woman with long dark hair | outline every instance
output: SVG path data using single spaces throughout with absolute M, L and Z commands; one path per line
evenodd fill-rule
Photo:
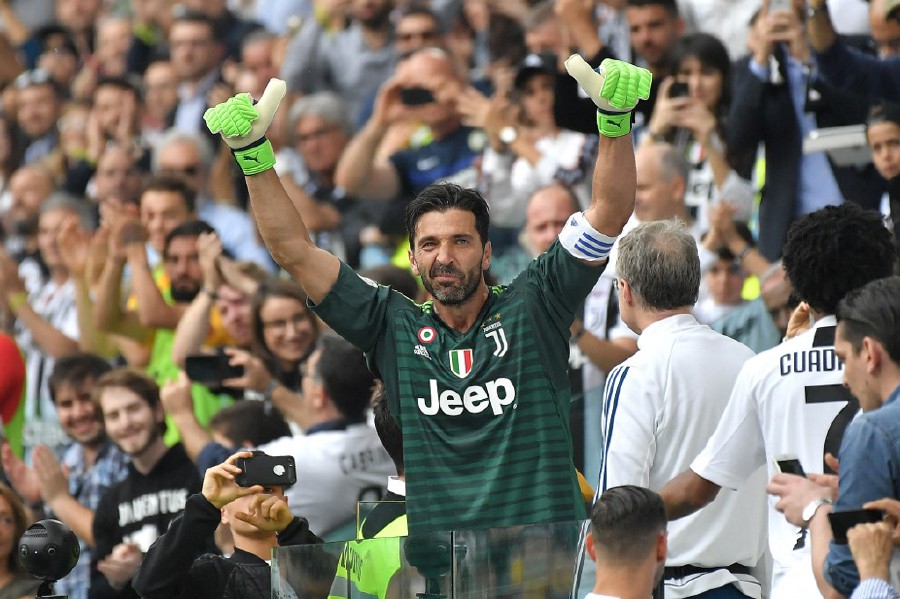
M 271 279 L 260 284 L 252 300 L 251 343 L 249 351 L 232 348 L 224 350 L 231 357 L 230 364 L 244 366 L 244 376 L 227 382 L 231 386 L 243 388 L 252 395 L 271 401 L 284 415 L 304 428 L 298 398 L 301 391 L 301 365 L 312 351 L 318 336 L 318 322 L 306 304 L 306 295 L 295 283 L 284 279 Z
M 723 44 L 714 36 L 702 32 L 682 37 L 673 48 L 672 65 L 673 76 L 664 80 L 643 143 L 666 140 L 682 150 L 691 167 L 685 199 L 689 212 L 696 222 L 698 231 L 709 229 L 708 208 L 712 204 L 725 200 L 737 209 L 735 220 L 746 221 L 750 218 L 755 191 L 749 181 L 739 175 L 737 168 L 747 172 L 754 157 L 735 157 L 730 154 L 725 143 L 724 124 L 731 98 L 731 61 Z

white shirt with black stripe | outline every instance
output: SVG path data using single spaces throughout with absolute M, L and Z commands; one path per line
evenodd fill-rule
M 690 467 L 695 473 L 725 489 L 743 488 L 749 475 L 762 467 L 767 467 L 767 479 L 775 475 L 774 458 L 782 456 L 797 456 L 806 473 L 823 473 L 823 455 L 827 450 L 837 455 L 844 429 L 858 411 L 858 405 L 842 384 L 844 366 L 834 353 L 835 316 L 826 316 L 817 321 L 811 330 L 749 360 L 741 371 L 724 414 L 712 438 Z M 790 524 L 775 509 L 778 497 L 768 497 L 769 546 L 773 559 L 771 599 L 791 599 L 821 596 L 815 582 L 811 564 L 810 545 L 805 532 Z

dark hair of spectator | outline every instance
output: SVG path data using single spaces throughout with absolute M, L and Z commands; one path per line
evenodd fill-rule
M 420 16 L 430 18 L 434 23 L 436 30 L 439 34 L 443 32 L 443 27 L 438 15 L 426 5 L 414 3 L 409 6 L 401 10 L 395 21 L 395 23 L 403 19 L 416 16 Z
M 403 451 L 402 431 L 396 420 L 390 412 L 384 390 L 383 383 L 376 378 L 371 401 L 373 409 L 374 426 L 383 446 L 393 462 L 399 475 L 403 475 L 405 469 Z
M 419 288 L 415 278 L 409 270 L 401 268 L 392 264 L 384 264 L 360 270 L 358 274 L 374 281 L 382 285 L 388 286 L 409 298 L 415 300 L 419 292 Z
M 604 492 L 593 505 L 590 516 L 593 540 L 599 553 L 598 562 L 601 558 L 619 563 L 633 563 L 643 560 L 656 544 L 658 535 L 666 530 L 667 522 L 664 503 L 658 494 L 648 489 L 630 485 L 625 485 L 611 488 Z
M 176 193 L 182 196 L 187 212 L 194 214 L 196 207 L 196 192 L 186 183 L 182 177 L 170 174 L 156 174 L 149 178 L 142 188 L 140 196 L 151 191 Z
M 900 365 L 900 307 L 900 277 L 894 276 L 871 282 L 849 293 L 838 305 L 837 314 L 838 322 L 842 324 L 842 335 L 850 344 L 855 354 L 859 353 L 864 337 L 874 338 L 883 345 L 890 358 L 895 364 Z
M 627 8 L 641 8 L 651 6 L 661 6 L 665 8 L 667 12 L 669 12 L 672 17 L 677 18 L 680 16 L 678 6 L 676 0 L 627 0 Z
M 280 413 L 262 401 L 239 401 L 215 413 L 210 421 L 209 428 L 216 431 L 228 439 L 236 446 L 247 444 L 254 447 L 291 435 L 290 428 Z
M 154 411 L 160 404 L 160 389 L 156 382 L 145 373 L 135 368 L 126 367 L 113 370 L 103 375 L 95 381 L 92 393 L 92 400 L 102 420 L 103 412 L 100 400 L 106 389 L 119 388 L 127 389 L 142 399 Z M 159 424 L 159 430 L 161 434 L 166 432 L 166 423 L 163 419 Z
M 186 10 L 176 15 L 173 21 L 173 25 L 180 23 L 188 23 L 201 24 L 205 25 L 209 28 L 211 41 L 215 39 L 216 25 L 214 20 L 201 12 Z
M 475 217 L 477 231 L 483 245 L 487 244 L 490 220 L 488 204 L 479 192 L 452 184 L 433 184 L 423 189 L 413 201 L 406 207 L 406 227 L 411 246 L 415 250 L 415 233 L 417 222 L 422 215 L 432 211 L 443 212 L 452 209 L 458 209 L 471 212 Z
M 328 334 L 321 336 L 317 346 L 321 351 L 315 374 L 319 377 L 329 398 L 349 422 L 362 422 L 365 418 L 365 412 L 369 403 L 374 382 L 374 378 L 368 368 L 363 353 L 347 341 L 333 334 Z
M 22 574 L 23 570 L 19 564 L 17 557 L 17 553 L 18 541 L 22 536 L 26 530 L 28 521 L 24 505 L 20 497 L 7 485 L 0 483 L 0 496 L 6 499 L 9 504 L 12 513 L 13 523 L 13 529 L 11 537 L 12 541 L 9 555 L 7 557 L 7 567 L 11 573 L 15 575 Z
M 884 102 L 873 106 L 868 116 L 866 123 L 867 127 L 877 124 L 887 122 L 900 126 L 900 104 Z
M 141 101 L 141 96 L 140 85 L 127 77 L 119 76 L 104 76 L 99 78 L 94 89 L 94 96 L 96 96 L 96 92 L 100 87 L 107 86 L 118 88 L 119 90 L 132 92 L 135 96 L 136 100 Z
M 283 385 L 292 390 L 300 390 L 300 378 L 299 363 L 293 368 L 287 371 L 282 368 L 279 360 L 266 345 L 264 334 L 264 325 L 261 315 L 262 309 L 268 300 L 274 298 L 283 298 L 295 300 L 303 307 L 304 312 L 311 323 L 315 335 L 318 333 L 318 322 L 307 304 L 307 297 L 303 290 L 293 282 L 285 279 L 268 278 L 260 284 L 252 300 L 252 331 L 251 350 L 254 355 L 262 359 L 269 372 Z M 311 344 L 310 352 L 315 347 Z
M 491 62 L 503 61 L 514 68 L 525 58 L 527 51 L 525 44 L 524 30 L 518 20 L 503 14 L 492 12 L 489 19 L 487 47 Z
M 90 380 L 94 382 L 112 369 L 109 363 L 101 357 L 86 353 L 81 353 L 62 357 L 56 360 L 51 374 L 48 381 L 51 399 L 55 404 L 57 391 L 64 385 L 80 387 Z
M 677 76 L 681 63 L 688 59 L 693 58 L 697 59 L 703 67 L 713 69 L 719 72 L 722 77 L 721 93 L 715 111 L 717 118 L 721 119 L 726 117 L 731 98 L 731 61 L 726 48 L 718 38 L 712 35 L 704 33 L 694 33 L 683 36 L 677 40 L 672 49 L 671 64 L 671 72 Z
M 891 235 L 884 225 L 880 213 L 866 210 L 850 201 L 838 206 L 830 206 L 801 217 L 791 225 L 783 251 L 783 264 L 797 296 L 817 311 L 826 314 L 835 314 L 839 301 L 849 292 L 871 281 L 889 276 L 892 272 L 895 258 L 895 252 Z
M 176 239 L 184 237 L 198 237 L 203 233 L 214 233 L 215 229 L 204 221 L 198 220 L 191 220 L 180 224 L 167 234 L 164 243 L 164 256 L 168 256 L 168 251 L 171 243 Z

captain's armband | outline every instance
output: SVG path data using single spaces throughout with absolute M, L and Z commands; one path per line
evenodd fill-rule
M 616 238 L 607 236 L 595 230 L 586 219 L 583 213 L 579 212 L 569 217 L 567 223 L 559 235 L 560 242 L 565 249 L 576 258 L 591 262 L 598 262 L 606 260 L 612 248 Z

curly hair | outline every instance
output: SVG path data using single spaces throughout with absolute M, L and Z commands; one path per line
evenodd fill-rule
M 829 206 L 800 218 L 791 225 L 783 251 L 783 264 L 797 296 L 817 311 L 826 314 L 834 314 L 841 299 L 849 292 L 871 281 L 889 276 L 892 272 L 895 256 L 892 238 L 877 212 L 865 210 L 850 202 L 837 206 Z

